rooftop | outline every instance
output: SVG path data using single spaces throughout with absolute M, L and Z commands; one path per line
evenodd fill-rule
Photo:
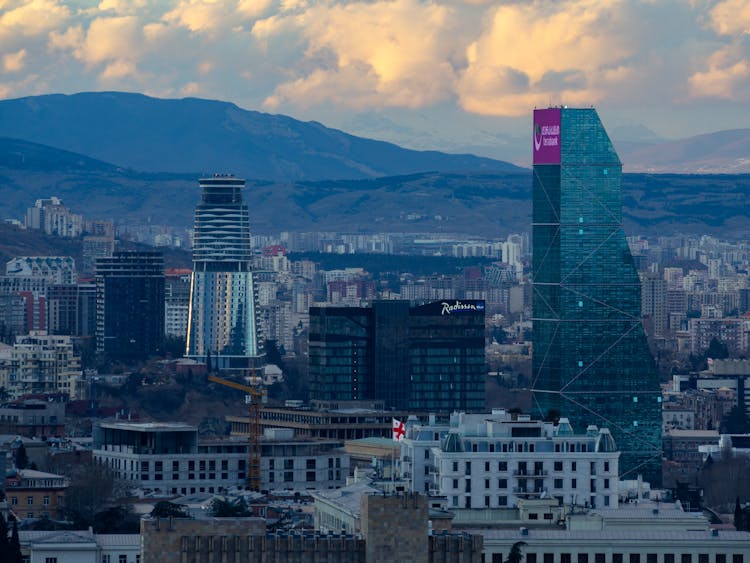
M 152 432 L 169 431 L 192 432 L 198 431 L 196 427 L 183 422 L 100 422 L 102 428 L 139 432 Z

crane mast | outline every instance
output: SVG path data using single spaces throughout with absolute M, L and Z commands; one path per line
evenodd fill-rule
M 220 384 L 246 393 L 245 401 L 248 406 L 249 421 L 248 438 L 248 453 L 247 482 L 248 488 L 252 491 L 261 491 L 261 464 L 260 441 L 261 430 L 260 419 L 260 408 L 266 397 L 266 392 L 257 388 L 219 377 L 215 375 L 208 375 L 208 381 Z

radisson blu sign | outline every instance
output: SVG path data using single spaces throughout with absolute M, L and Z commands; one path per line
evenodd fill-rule
M 561 122 L 561 112 L 559 108 L 551 108 L 547 109 L 534 110 L 533 115 L 533 164 L 560 164 L 561 160 L 560 146 L 561 140 L 560 128 Z

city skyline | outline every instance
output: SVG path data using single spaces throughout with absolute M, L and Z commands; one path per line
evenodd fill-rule
M 0 99 L 48 93 L 113 90 L 136 91 L 162 97 L 192 96 L 232 101 L 243 107 L 317 120 L 353 133 L 395 141 L 411 147 L 456 150 L 516 145 L 523 138 L 529 108 L 559 104 L 597 106 L 619 138 L 679 138 L 712 131 L 747 126 L 749 74 L 747 32 L 750 14 L 738 0 L 707 2 L 594 2 L 590 0 L 518 3 L 387 1 L 365 2 L 301 2 L 177 0 L 169 3 L 105 1 L 12 0 L 1 7 Z

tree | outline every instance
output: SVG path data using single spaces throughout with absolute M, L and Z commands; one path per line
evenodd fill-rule
M 230 501 L 230 500 L 217 497 L 211 501 L 210 513 L 215 517 L 226 517 L 231 518 L 251 516 L 252 514 L 243 499 L 241 498 L 234 502 Z
M 526 544 L 526 542 L 520 541 L 513 544 L 507 558 L 507 563 L 521 563 L 523 559 L 522 553 L 522 549 Z
M 163 518 L 172 517 L 178 517 L 183 518 L 188 517 L 188 515 L 183 507 L 177 504 L 166 501 L 158 501 L 155 505 L 150 514 L 153 517 L 159 517 Z
M 27 468 L 29 461 L 28 455 L 24 446 L 22 442 L 16 449 L 14 461 L 17 469 L 21 470 Z
M 710 340 L 709 346 L 705 354 L 704 354 L 706 358 L 719 359 L 725 359 L 729 357 L 729 353 L 727 345 L 722 341 L 714 337 Z
M 744 514 L 740 504 L 739 496 L 736 497 L 734 516 L 734 525 L 736 530 L 740 531 L 745 530 Z
M 14 520 L 13 523 L 12 533 L 10 543 L 10 556 L 9 563 L 23 563 L 23 557 L 20 544 L 20 540 L 18 532 L 18 525 L 16 520 Z
M 733 434 L 742 434 L 750 432 L 750 418 L 748 418 L 743 406 L 736 405 L 728 412 L 722 420 L 720 428 L 722 433 Z
M 1 512 L 0 514 L 0 560 L 4 561 L 10 559 L 10 550 L 9 531 L 7 523 Z

